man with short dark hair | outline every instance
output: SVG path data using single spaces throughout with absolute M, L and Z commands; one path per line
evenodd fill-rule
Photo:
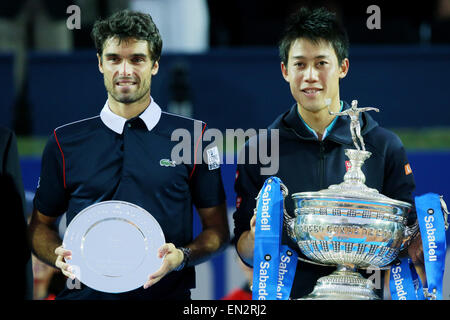
M 159 257 L 164 258 L 161 268 L 151 275 L 143 287 L 128 292 L 116 294 L 97 291 L 82 284 L 80 289 L 64 289 L 56 299 L 140 299 L 153 300 L 170 299 L 183 300 L 190 299 L 190 289 L 195 287 L 195 272 L 193 266 L 204 261 L 223 249 L 229 238 L 224 191 L 219 168 L 195 161 L 196 148 L 201 141 L 201 136 L 191 142 L 192 158 L 180 163 L 170 160 L 172 150 L 176 142 L 171 140 L 171 133 L 178 128 L 187 129 L 193 138 L 196 124 L 205 130 L 206 124 L 199 121 L 163 112 L 150 95 L 151 79 L 158 72 L 162 41 L 157 28 L 149 15 L 124 10 L 94 24 L 92 35 L 96 44 L 99 70 L 103 75 L 108 98 L 99 115 L 55 128 L 43 152 L 40 181 L 34 201 L 35 208 L 30 225 L 30 230 L 33 250 L 40 259 L 60 269 L 67 277 L 74 278 L 70 264 L 65 261 L 71 258 L 72 252 L 62 247 L 60 238 L 52 226 L 56 218 L 66 212 L 68 225 L 84 209 L 95 203 L 108 200 L 119 200 L 136 204 L 151 213 L 161 226 L 167 243 L 159 249 Z M 193 240 L 193 203 L 197 208 L 203 228 L 201 233 Z
M 279 129 L 279 171 L 273 175 L 279 177 L 289 190 L 289 195 L 285 200 L 286 209 L 289 214 L 294 214 L 294 204 L 290 195 L 299 192 L 318 191 L 342 182 L 346 168 L 345 149 L 354 149 L 352 137 L 350 133 L 350 121 L 348 117 L 337 117 L 333 114 L 350 108 L 349 104 L 340 100 L 339 89 L 340 80 L 346 76 L 349 69 L 348 48 L 349 44 L 346 32 L 338 22 L 335 15 L 323 8 L 311 10 L 303 8 L 290 16 L 279 47 L 282 75 L 289 84 L 291 93 L 296 102 L 288 111 L 280 115 L 268 129 Z M 379 126 L 368 114 L 364 112 L 359 118 L 366 149 L 373 154 L 365 163 L 363 169 L 366 179 L 366 185 L 391 198 L 412 203 L 412 192 L 416 186 L 411 171 L 404 171 L 408 161 L 401 141 L 395 134 Z M 249 265 L 253 264 L 256 216 L 254 210 L 258 193 L 268 177 L 261 174 L 262 164 L 238 164 L 235 185 L 237 196 L 237 204 L 234 216 L 235 227 L 234 233 L 237 240 L 236 249 L 243 261 Z M 291 297 L 299 298 L 311 293 L 318 278 L 330 274 L 335 268 L 321 266 L 300 262 L 297 266 Z M 260 136 L 249 140 L 242 150 L 243 155 L 252 152 L 253 147 L 258 145 L 258 140 L 267 138 Z M 420 244 L 418 250 L 416 241 L 410 253 L 416 261 L 423 259 Z M 283 242 L 298 251 L 297 245 L 283 233 Z M 408 219 L 411 224 L 415 219 L 414 212 Z M 371 276 L 363 272 L 363 276 Z

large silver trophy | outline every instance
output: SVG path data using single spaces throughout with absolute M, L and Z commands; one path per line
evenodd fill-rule
M 285 222 L 289 236 L 295 241 L 301 251 L 309 260 L 302 259 L 311 263 L 328 266 L 337 266 L 337 270 L 328 276 L 319 279 L 312 293 L 302 299 L 338 299 L 342 300 L 365 299 L 380 299 L 375 293 L 373 282 L 363 277 L 356 269 L 382 269 L 393 262 L 401 250 L 405 249 L 411 239 L 419 229 L 417 224 L 411 227 L 406 226 L 407 216 L 412 207 L 410 203 L 394 200 L 365 185 L 365 177 L 361 169 L 364 163 L 371 155 L 366 149 L 360 132 L 359 113 L 371 110 L 379 111 L 375 108 L 357 108 L 357 100 L 353 100 L 351 108 L 339 113 L 330 113 L 338 116 L 347 115 L 352 119 L 350 129 L 356 149 L 346 149 L 345 153 L 351 165 L 345 175 L 341 184 L 329 186 L 327 189 L 316 192 L 302 192 L 291 195 L 295 205 L 295 218 L 285 215 Z

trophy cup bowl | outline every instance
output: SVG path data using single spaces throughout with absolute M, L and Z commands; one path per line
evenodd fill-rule
M 371 153 L 364 150 L 346 149 L 346 155 L 350 159 L 351 167 L 344 176 L 344 182 L 340 184 L 331 186 L 327 189 L 316 192 L 306 192 L 296 193 L 292 195 L 295 205 L 295 218 L 286 218 L 288 234 L 296 243 L 301 251 L 309 260 L 304 260 L 311 263 L 329 266 L 337 266 L 337 270 L 330 275 L 319 279 L 312 293 L 302 299 L 352 300 L 357 299 L 379 299 L 374 290 L 374 284 L 355 270 L 358 269 L 379 269 L 392 263 L 407 244 L 417 230 L 417 226 L 410 228 L 406 226 L 407 216 L 413 206 L 409 203 L 391 199 L 368 187 L 364 184 L 365 180 L 361 167 L 365 160 L 370 157 Z

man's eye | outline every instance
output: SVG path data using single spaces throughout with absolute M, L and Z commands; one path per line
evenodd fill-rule
M 325 61 L 320 61 L 318 64 L 322 66 L 327 64 L 327 62 Z
M 139 63 L 144 61 L 144 58 L 140 57 L 136 57 L 132 59 L 132 62 L 135 63 Z

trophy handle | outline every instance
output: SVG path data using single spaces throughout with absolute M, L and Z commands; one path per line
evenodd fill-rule
M 419 235 L 419 225 L 417 220 L 410 226 L 406 226 L 404 232 L 404 237 L 402 243 L 400 247 L 400 251 L 402 251 L 409 247 L 411 241 Z
M 440 197 L 441 208 L 444 216 L 445 230 L 447 231 L 449 226 L 448 219 L 449 212 L 448 211 L 447 206 L 444 200 L 442 194 Z
M 285 208 L 285 200 L 289 193 L 288 188 L 282 183 L 280 184 L 283 197 L 283 224 L 288 236 L 295 242 L 296 242 L 295 229 L 294 231 L 295 221 L 295 217 L 290 216 Z

